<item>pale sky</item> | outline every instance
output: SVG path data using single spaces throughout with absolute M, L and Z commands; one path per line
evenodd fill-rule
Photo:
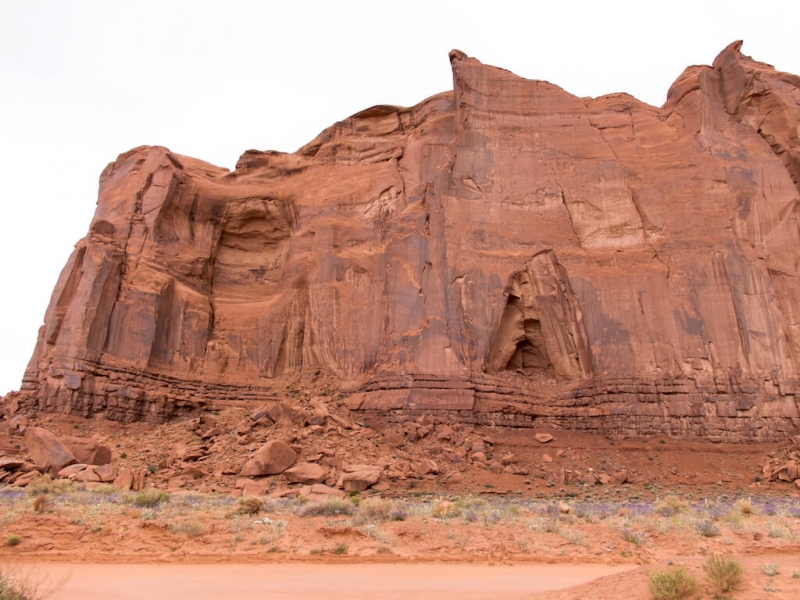
M 744 39 L 743 53 L 800 75 L 799 1 L 714 1 L 624 2 L 555 0 L 519 2 L 489 1 L 316 2 L 218 1 L 136 1 L 6 0 L 0 3 L 0 160 L 2 212 L 0 239 L 0 395 L 18 388 L 55 282 L 75 243 L 86 233 L 95 207 L 99 174 L 117 155 L 139 145 L 159 145 L 231 169 L 245 149 L 293 151 L 315 137 L 324 128 L 373 104 L 413 105 L 452 86 L 448 52 L 453 48 L 527 78 L 547 80 L 581 97 L 624 91 L 660 107 L 669 87 L 687 65 L 708 64 L 733 40 Z

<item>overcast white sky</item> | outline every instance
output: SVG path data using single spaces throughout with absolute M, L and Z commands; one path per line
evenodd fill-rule
M 624 91 L 660 107 L 670 85 L 689 64 L 709 64 L 730 41 L 744 39 L 743 53 L 800 75 L 800 1 L 711 1 L 628 2 L 555 0 L 519 2 L 489 1 L 316 2 L 218 1 L 135 1 L 6 0 L 0 3 L 0 282 L 0 394 L 18 388 L 54 285 L 75 243 L 86 233 L 95 205 L 99 173 L 119 154 L 137 145 L 160 145 L 231 169 L 246 149 L 294 151 L 332 123 L 375 104 L 411 105 L 453 86 L 447 53 L 454 48 L 528 78 L 548 80 L 581 97 Z

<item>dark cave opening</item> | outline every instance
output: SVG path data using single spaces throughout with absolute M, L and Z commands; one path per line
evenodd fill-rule
M 548 353 L 546 343 L 542 332 L 540 320 L 527 318 L 524 322 L 524 337 L 516 345 L 516 349 L 510 358 L 506 367 L 507 370 L 520 370 L 527 374 L 533 374 L 553 376 L 553 366 Z

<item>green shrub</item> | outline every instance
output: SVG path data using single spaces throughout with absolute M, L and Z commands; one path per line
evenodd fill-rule
M 165 491 L 152 488 L 147 488 L 141 492 L 135 497 L 134 502 L 137 506 L 142 507 L 152 508 L 163 502 L 169 502 L 169 496 Z
M 722 594 L 733 591 L 742 583 L 743 573 L 743 569 L 741 563 L 737 560 L 731 557 L 721 556 L 711 556 L 703 566 L 703 569 L 708 577 L 717 594 Z
M 658 571 L 651 574 L 649 580 L 649 590 L 651 595 L 654 600 L 684 600 L 697 593 L 699 587 L 695 578 L 682 567 L 678 567 L 663 571 Z
M 11 534 L 6 537 L 5 545 L 11 547 L 16 546 L 20 544 L 22 540 L 21 536 L 17 534 Z

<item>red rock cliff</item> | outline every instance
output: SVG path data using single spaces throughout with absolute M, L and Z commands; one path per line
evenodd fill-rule
M 537 422 L 623 434 L 660 432 L 720 439 L 775 439 L 796 431 L 800 422 L 796 397 L 800 354 L 800 305 L 798 211 L 800 180 L 800 79 L 742 55 L 739 41 L 724 50 L 710 66 L 689 67 L 670 89 L 666 105 L 657 109 L 622 93 L 594 99 L 577 98 L 548 82 L 527 80 L 452 51 L 454 91 L 431 97 L 411 109 L 377 105 L 334 125 L 294 154 L 248 151 L 232 172 L 155 147 L 140 147 L 120 156 L 101 176 L 98 206 L 88 235 L 78 243 L 56 286 L 22 390 L 43 408 L 124 419 L 164 419 L 190 405 L 263 396 L 276 377 L 331 372 L 357 392 L 347 400 L 352 410 L 448 410 L 458 419 L 525 426 Z

